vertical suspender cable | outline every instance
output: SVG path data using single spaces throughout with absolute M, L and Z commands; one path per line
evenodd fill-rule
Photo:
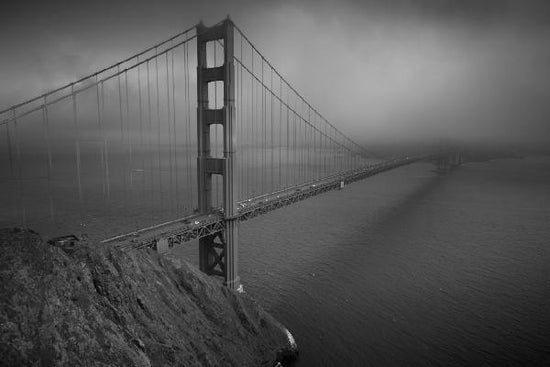
M 170 95 L 169 74 L 169 70 L 168 53 L 165 53 L 165 60 L 166 82 L 166 97 L 167 117 L 166 117 L 168 133 L 166 138 L 168 143 L 168 161 L 169 165 L 168 172 L 169 178 L 168 195 L 168 199 L 170 214 L 173 214 L 174 202 L 172 198 L 173 192 L 173 173 L 172 150 L 171 137 L 172 133 L 171 124 L 171 106 Z
M 310 121 L 309 116 L 306 118 L 308 119 L 304 118 L 304 138 L 303 136 L 304 144 L 304 178 L 304 182 L 310 181 L 309 180 L 310 151 L 309 138 L 309 125 Z M 303 113 L 305 117 L 305 108 L 307 105 L 303 107 Z
M 315 180 L 319 178 L 318 172 L 319 166 L 319 158 L 320 158 L 318 150 L 318 145 L 319 143 L 317 138 L 317 134 L 319 133 L 317 124 L 316 123 L 316 115 L 314 111 L 312 119 L 312 133 L 311 137 L 312 143 L 313 165 L 312 174 L 312 178 Z
M 125 88 L 126 110 L 126 124 L 127 138 L 128 144 L 127 142 L 128 154 L 128 169 L 130 176 L 130 197 L 133 202 L 133 199 L 133 165 L 133 155 L 132 136 L 130 112 L 129 99 L 128 74 L 127 70 L 124 71 L 125 83 Z
M 254 113 L 255 109 L 254 86 L 253 72 L 253 52 L 251 55 L 252 69 L 252 73 L 250 77 L 250 102 L 249 135 L 249 158 L 248 162 L 250 166 L 250 173 L 247 175 L 248 179 L 248 184 L 249 190 L 248 197 L 253 196 L 254 192 L 255 183 L 252 179 L 256 174 L 255 169 L 256 171 L 255 158 L 256 160 L 255 147 L 255 117 Z M 252 176 L 251 173 L 255 173 Z
M 290 185 L 289 182 L 290 178 L 290 174 L 291 170 L 290 165 L 290 156 L 291 154 L 289 130 L 290 124 L 290 114 L 289 105 L 290 107 L 289 100 L 289 90 L 287 87 L 287 96 L 286 100 L 287 102 L 287 106 L 285 106 L 286 110 L 286 158 L 285 181 L 285 186 L 287 189 Z
M 150 182 L 150 187 L 151 215 L 152 220 L 155 216 L 154 207 L 155 209 L 154 194 L 154 189 L 153 158 L 153 136 L 151 102 L 150 74 L 150 64 L 149 59 L 146 63 L 147 89 L 147 101 L 148 109 L 147 107 L 148 127 L 148 144 L 147 148 L 149 160 Z
M 27 224 L 26 211 L 24 203 L 22 168 L 23 163 L 22 162 L 20 144 L 19 139 L 18 126 L 18 122 L 16 116 L 16 110 L 12 108 L 12 119 L 14 126 L 14 135 L 16 155 L 17 177 L 17 206 L 21 212 L 21 224 L 23 228 L 27 228 Z
M 260 181 L 260 189 L 259 195 L 265 193 L 264 185 L 265 181 L 264 179 L 265 169 L 265 162 L 264 158 L 265 150 L 265 143 L 263 139 L 264 135 L 264 71 L 264 61 L 259 54 L 261 63 L 260 77 L 260 81 L 258 87 L 258 92 L 260 92 L 259 101 L 260 106 L 258 110 L 259 114 L 260 125 L 258 129 L 258 141 L 260 144 L 260 165 L 261 169 L 259 177 Z
M 162 175 L 163 173 L 161 161 L 161 130 L 160 107 L 160 95 L 159 80 L 158 59 L 158 55 L 155 59 L 156 88 L 156 113 L 158 130 L 157 131 L 157 149 L 158 165 L 159 187 L 159 193 L 160 215 L 163 216 L 164 214 L 163 212 L 164 208 L 163 204 L 164 202 L 163 198 Z M 155 48 L 155 54 L 157 54 L 157 50 Z
M 338 131 L 335 127 L 335 132 L 337 148 L 338 149 L 337 162 L 338 169 L 339 175 L 342 171 L 342 158 L 343 154 L 341 145 L 340 140 L 340 136 Z
M 186 189 L 184 197 L 185 199 L 184 211 L 186 215 L 191 213 L 194 206 L 192 201 L 191 192 L 192 194 L 191 183 L 191 166 L 190 157 L 191 159 L 190 150 L 190 137 L 191 133 L 190 129 L 189 102 L 190 97 L 189 94 L 188 57 L 188 47 L 187 42 L 184 46 L 184 52 L 183 56 L 184 60 L 183 64 L 184 66 L 184 97 L 186 109 L 185 118 L 185 138 L 186 148 L 185 152 L 186 178 Z
M 261 117 L 262 125 L 262 178 L 262 190 L 261 194 L 266 193 L 267 187 L 267 172 L 266 151 L 267 147 L 266 136 L 266 100 L 264 78 L 264 60 L 265 59 L 261 58 L 262 63 L 261 66 L 261 109 L 262 113 Z
M 273 139 L 274 133 L 273 118 L 274 120 L 273 103 L 273 69 L 270 68 L 270 86 L 271 90 L 270 97 L 270 116 L 271 138 L 271 160 L 270 164 L 271 170 L 271 183 L 270 192 L 274 192 L 274 141 Z
M 75 130 L 75 153 L 76 159 L 77 179 L 79 206 L 80 215 L 81 221 L 83 218 L 83 212 L 82 214 L 83 207 L 83 203 L 81 179 L 80 145 L 79 138 L 80 140 L 78 124 L 77 113 L 76 95 L 74 91 L 74 83 L 71 87 L 72 102 L 73 112 L 73 118 Z
M 122 108 L 122 97 L 121 90 L 122 90 L 121 86 L 121 82 L 120 65 L 118 65 L 117 68 L 118 91 L 119 103 L 119 110 L 120 124 L 121 138 L 121 142 L 124 143 L 123 119 Z
M 320 179 L 324 176 L 323 172 L 324 168 L 324 155 L 323 148 L 324 138 L 322 130 L 322 124 L 317 113 L 315 113 L 316 121 L 318 129 L 318 163 L 317 178 Z
M 239 136 L 240 130 L 239 124 L 240 122 L 239 96 L 240 90 L 240 81 L 239 77 L 240 67 L 239 69 L 234 61 L 234 83 L 235 87 L 234 98 L 234 105 L 235 115 L 234 124 L 234 128 L 237 132 L 237 136 Z M 238 163 L 241 159 L 239 151 L 241 149 L 237 149 L 234 170 L 234 174 L 236 182 L 237 191 L 236 200 L 239 201 L 240 199 L 240 174 L 239 167 Z M 233 59 L 235 59 L 236 51 L 233 56 Z
M 309 138 L 309 117 L 310 116 L 306 117 L 305 112 L 305 107 L 302 103 L 302 113 L 304 117 L 303 122 L 304 122 L 303 137 L 303 146 L 304 144 L 303 151 L 303 170 L 304 172 L 303 177 L 303 181 L 306 182 L 309 180 L 309 163 L 310 165 L 309 158 L 310 153 Z
M 109 162 L 108 143 L 107 138 L 105 132 L 105 128 L 102 131 L 103 137 L 102 135 L 103 142 L 105 162 L 105 172 L 106 190 L 107 200 L 111 199 L 110 198 L 110 181 Z M 101 112 L 102 116 L 105 116 L 105 99 L 104 84 L 105 83 L 101 82 Z
M 302 128 L 301 124 L 303 120 L 302 114 L 301 113 L 301 109 L 304 105 L 301 105 L 301 101 L 297 98 L 296 116 L 297 118 L 296 122 L 297 134 L 296 140 L 297 140 L 296 144 L 296 148 L 298 164 L 297 173 L 298 173 L 297 178 L 297 183 L 302 183 L 303 179 L 303 160 L 302 137 Z
M 243 131 L 244 123 L 243 95 L 243 66 L 244 65 L 240 64 L 240 73 L 239 77 L 240 81 L 239 100 L 239 127 L 240 125 L 239 134 L 240 136 L 244 135 L 244 129 Z M 244 160 L 244 156 L 243 152 L 244 148 L 242 143 L 239 150 L 241 155 L 240 164 L 240 172 L 241 170 L 239 186 L 240 194 L 239 192 L 240 199 L 244 199 L 244 193 L 243 189 L 244 183 L 244 173 L 246 168 Z M 240 57 L 241 63 L 243 60 L 243 39 L 241 34 L 240 36 Z
M 144 163 L 143 146 L 144 143 L 143 138 L 143 106 L 142 101 L 141 78 L 141 66 L 139 65 L 137 66 L 138 84 L 138 93 L 139 115 L 139 125 L 140 143 L 139 150 L 140 150 L 139 154 L 141 159 L 141 169 L 145 168 L 144 167 Z M 139 56 L 137 56 L 136 63 L 139 64 Z
M 43 107 L 43 111 L 44 137 L 46 142 L 47 150 L 47 178 L 48 196 L 49 208 L 50 220 L 52 223 L 55 221 L 53 200 L 52 187 L 52 155 L 50 138 L 51 138 L 50 134 L 48 113 L 47 102 L 47 96 L 44 96 Z
M 327 140 L 326 133 L 327 135 L 326 125 L 327 124 L 323 123 L 323 128 L 324 132 L 322 136 L 321 144 L 322 164 L 322 176 L 324 177 L 328 175 L 327 162 L 327 151 L 326 153 L 327 147 Z
M 105 155 L 103 134 L 102 118 L 101 95 L 102 82 L 100 83 L 97 74 L 95 79 L 96 87 L 96 92 L 97 114 L 97 118 L 99 134 L 100 146 L 101 167 L 102 183 L 103 205 L 104 213 L 104 217 L 108 217 L 108 211 L 106 198 L 107 184 L 105 176 Z
M 307 171 L 308 173 L 307 178 L 308 182 L 312 180 L 312 172 L 313 172 L 312 168 L 314 168 L 312 161 L 312 157 L 311 150 L 313 148 L 312 143 L 313 143 L 310 138 L 310 132 L 312 136 L 313 134 L 313 130 L 308 127 L 307 126 L 307 131 L 306 140 L 308 141 L 307 145 L 308 145 Z M 308 120 L 309 124 L 312 124 L 311 115 L 311 109 L 308 105 Z
M 269 190 L 268 185 L 269 185 L 268 150 L 268 114 L 267 91 L 267 85 L 266 87 L 267 82 L 264 77 L 264 87 L 262 88 L 263 96 L 263 109 L 264 113 L 263 124 L 263 128 L 264 152 L 264 192 L 262 193 L 267 193 Z M 265 76 L 264 66 L 265 67 L 264 63 L 262 58 L 262 71 Z
M 299 164 L 297 148 L 297 115 L 296 110 L 297 112 L 296 99 L 294 105 L 295 105 L 293 114 L 294 118 L 293 129 L 294 129 L 293 138 L 293 148 L 294 162 L 294 166 L 293 170 L 294 172 L 292 185 L 296 185 L 299 179 Z
M 324 138 L 322 130 L 322 124 L 318 116 L 315 112 L 315 116 L 318 133 L 317 152 L 318 150 L 318 160 L 317 179 L 321 179 L 324 175 L 323 174 L 323 166 L 324 160 L 323 162 L 324 157 L 323 146 Z
M 173 129 L 172 127 L 173 135 L 173 139 L 174 163 L 175 187 L 175 201 L 176 211 L 179 215 L 180 202 L 178 183 L 178 164 L 177 155 L 178 157 L 177 148 L 177 143 L 176 120 L 176 100 L 175 96 L 176 90 L 175 86 L 176 78 L 174 72 L 174 49 L 170 52 L 171 54 L 171 63 L 172 85 L 172 119 Z
M 279 79 L 279 142 L 278 140 L 279 146 L 279 166 L 278 189 L 280 190 L 282 187 L 282 82 L 280 77 Z
M 304 143 L 304 180 L 305 182 L 309 181 L 310 161 L 310 156 L 309 133 L 309 126 L 310 120 L 308 115 L 308 120 L 304 119 L 304 139 L 303 137 Z M 303 109 L 303 112 L 305 116 L 305 105 Z
M 6 136 L 8 151 L 8 157 L 10 168 L 10 177 L 15 177 L 14 170 L 13 155 L 12 151 L 11 136 L 9 125 L 10 127 L 10 123 L 9 122 L 5 124 L 6 128 Z
M 305 153 L 307 148 L 305 142 L 304 135 L 306 125 L 305 122 L 306 120 L 304 116 L 303 109 L 303 102 L 300 100 L 298 100 L 299 106 L 297 110 L 298 114 L 298 131 L 299 157 L 300 167 L 298 171 L 299 173 L 299 182 L 302 183 L 305 181 L 305 169 L 304 165 L 306 156 Z
M 191 105 L 189 71 L 189 48 L 187 42 L 185 45 L 185 50 L 186 58 L 185 65 L 187 96 L 186 102 L 187 104 L 187 115 L 188 137 L 188 146 L 191 147 Z M 189 182 L 188 186 L 189 196 L 189 210 L 193 212 L 194 206 L 194 199 L 197 199 L 197 207 L 198 205 L 198 198 L 193 194 L 197 191 L 192 187 L 197 180 L 192 180 L 192 174 L 196 174 L 196 170 L 192 169 L 192 163 L 191 152 L 196 150 L 189 150 L 186 155 L 188 156 L 188 174 Z
M 105 198 L 106 193 L 105 170 L 105 158 L 103 146 L 103 131 L 102 124 L 101 107 L 100 84 L 98 80 L 98 75 L 95 79 L 96 87 L 96 94 L 97 114 L 97 118 L 99 134 L 99 138 L 101 139 L 101 160 L 102 182 L 102 193 Z
M 334 128 L 330 127 L 329 132 L 331 140 L 331 163 L 330 161 L 331 169 L 331 173 L 336 173 L 337 169 L 336 168 L 337 152 L 334 141 L 333 133 L 333 129 Z
M 337 142 L 339 145 L 340 154 L 339 155 L 339 171 L 341 172 L 343 171 L 344 155 L 345 154 L 344 150 L 341 145 L 341 135 L 338 131 L 337 133 L 337 138 L 338 136 Z
M 252 170 L 256 168 L 256 160 L 255 143 L 256 143 L 255 139 L 254 126 L 255 126 L 254 103 L 254 51 L 251 47 L 251 71 L 252 69 L 251 76 L 251 126 L 250 128 L 251 132 L 252 140 L 249 140 L 251 145 L 251 154 L 250 159 L 251 157 Z M 255 195 L 256 191 L 255 192 L 256 182 L 253 182 L 253 185 L 250 185 L 250 181 L 248 186 L 253 190 L 247 195 Z M 248 177 L 250 178 L 250 174 Z M 252 176 L 255 177 L 256 175 Z
M 339 142 L 339 137 L 336 128 L 334 128 L 334 132 L 335 144 L 337 150 L 336 161 L 336 169 L 339 174 L 341 170 L 340 171 L 341 152 Z
M 144 148 L 143 125 L 143 108 L 142 93 L 141 70 L 141 65 L 137 65 L 138 86 L 137 84 L 138 92 L 139 118 L 139 134 L 140 138 L 139 147 L 139 156 L 141 164 L 140 165 L 141 171 L 143 176 L 142 179 L 143 186 L 142 186 L 140 191 L 144 191 L 145 187 L 146 179 L 144 170 L 145 166 L 144 155 Z M 136 63 L 139 64 L 139 54 L 136 59 Z M 140 207 L 143 201 L 140 198 Z
M 10 178 L 15 178 L 12 147 L 11 140 L 11 135 L 9 125 L 10 127 L 10 122 L 9 122 L 5 124 L 6 128 L 6 136 L 8 151 L 8 157 L 10 168 Z M 16 202 L 14 206 L 15 211 L 15 215 L 14 218 L 18 217 L 17 216 L 18 207 L 17 198 L 18 197 L 17 192 L 17 187 L 16 190 L 16 194 L 12 196 L 16 199 Z M 15 112 L 14 114 L 14 119 L 15 117 Z
M 103 93 L 103 82 L 99 82 L 97 74 L 96 77 L 96 91 L 97 113 L 97 117 L 99 133 L 99 137 L 101 142 L 101 160 L 102 182 L 103 204 L 104 204 L 105 216 L 106 218 L 108 215 L 108 204 L 107 200 L 105 200 L 108 196 L 108 185 L 106 165 L 105 135 L 103 127 L 104 106 L 103 105 L 104 100 Z
M 120 70 L 120 65 L 118 65 L 117 70 L 119 105 L 120 130 L 121 132 L 121 143 L 123 147 L 124 153 L 126 153 L 125 141 L 123 120 L 122 97 L 121 77 Z M 122 170 L 123 186 L 123 201 L 125 212 L 127 209 L 127 177 L 126 157 L 124 157 Z M 126 213 L 123 214 L 126 215 Z
M 317 113 L 313 110 L 314 132 L 313 130 L 314 153 L 314 158 L 315 168 L 313 174 L 315 180 L 319 180 L 321 177 L 321 162 L 322 158 L 321 153 L 321 143 L 322 133 L 320 124 L 317 117 Z
M 309 121 L 308 130 L 309 152 L 308 164 L 309 180 L 311 181 L 315 179 L 316 175 L 316 167 L 315 163 L 316 159 L 315 152 L 315 133 L 314 116 L 315 115 L 311 116 L 311 108 L 308 104 L 308 111 Z
M 305 119 L 303 116 L 303 104 L 300 100 L 300 107 L 298 111 L 299 115 L 298 124 L 298 136 L 299 152 L 300 168 L 299 170 L 300 178 L 299 182 L 302 183 L 305 181 L 305 152 L 306 148 L 304 136 L 306 124 L 305 123 Z

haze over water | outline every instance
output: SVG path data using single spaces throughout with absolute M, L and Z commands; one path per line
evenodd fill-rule
M 550 233 L 550 158 L 534 158 L 519 160 L 502 160 L 464 165 L 447 176 L 436 176 L 430 164 L 417 164 L 382 174 L 348 186 L 342 191 L 331 192 L 246 222 L 241 226 L 240 255 L 241 276 L 246 290 L 288 327 L 295 336 L 302 352 L 297 366 L 427 366 L 431 365 L 454 366 L 543 366 L 550 357 L 550 300 L 549 241 Z M 196 261 L 197 247 L 193 245 L 174 248 L 175 255 Z

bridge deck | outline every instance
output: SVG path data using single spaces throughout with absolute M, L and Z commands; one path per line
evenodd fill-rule
M 423 160 L 434 159 L 435 155 L 419 155 L 390 160 L 355 170 L 333 175 L 322 179 L 309 182 L 283 190 L 251 198 L 238 203 L 238 216 L 240 221 L 244 221 L 254 217 L 328 191 L 341 188 L 341 183 L 347 184 L 402 166 Z M 220 231 L 224 229 L 223 217 L 223 210 L 219 209 L 208 214 L 202 214 L 189 216 L 104 240 L 103 243 L 110 243 L 123 248 L 133 247 L 137 248 L 154 247 L 159 239 L 167 239 L 169 246 L 196 238 L 200 238 Z

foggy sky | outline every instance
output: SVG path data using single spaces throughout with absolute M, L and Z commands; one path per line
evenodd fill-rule
M 438 137 L 484 141 L 550 143 L 550 1 L 495 0 L 287 1 L 154 1 L 100 1 L 73 1 L 21 2 L 5 5 L 0 16 L 0 109 L 97 70 L 195 24 L 201 19 L 209 26 L 229 15 L 282 74 L 322 113 L 345 133 L 362 142 L 380 140 L 399 141 L 429 139 Z

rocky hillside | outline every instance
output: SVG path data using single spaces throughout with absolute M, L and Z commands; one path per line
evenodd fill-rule
M 283 327 L 245 294 L 238 294 L 227 289 L 184 262 L 179 266 L 153 252 L 138 250 L 122 251 L 109 246 L 96 244 L 81 244 L 70 250 L 48 245 L 36 233 L 14 229 L 0 230 L 0 357 L 0 365 L 17 366 L 273 366 L 285 355 L 291 354 L 287 335 Z

